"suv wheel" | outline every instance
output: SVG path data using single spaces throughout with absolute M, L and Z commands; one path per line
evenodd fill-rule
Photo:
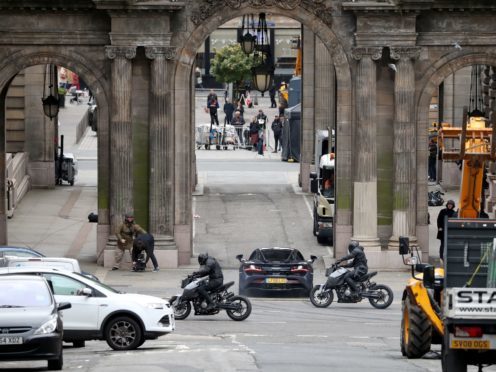
M 132 318 L 125 316 L 120 316 L 110 320 L 107 325 L 104 333 L 107 344 L 114 350 L 132 350 L 139 347 L 143 336 L 142 330 L 139 324 Z

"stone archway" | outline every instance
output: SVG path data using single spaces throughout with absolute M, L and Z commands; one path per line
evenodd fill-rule
M 420 242 L 420 246 L 424 248 L 422 252 L 428 255 L 428 250 L 429 244 L 427 199 L 428 189 L 427 179 L 428 149 L 429 105 L 432 97 L 442 82 L 450 75 L 464 67 L 479 64 L 486 64 L 496 66 L 496 56 L 483 51 L 479 52 L 467 51 L 469 52 L 457 52 L 449 54 L 438 60 L 429 67 L 423 78 L 418 91 L 416 136 L 417 140 L 417 154 L 416 158 L 417 166 L 417 229 L 422 231 L 417 233 L 417 236 L 423 236 L 426 242 Z
M 229 20 L 245 14 L 263 12 L 269 13 L 278 10 L 276 14 L 297 20 L 319 37 L 331 54 L 336 72 L 337 84 L 339 88 L 337 93 L 336 150 L 339 163 L 336 174 L 336 235 L 335 244 L 338 251 L 344 251 L 345 242 L 352 236 L 352 184 L 350 168 L 352 164 L 351 145 L 351 126 L 353 118 L 352 109 L 352 90 L 351 68 L 344 47 L 345 43 L 337 37 L 333 25 L 330 8 L 325 6 L 323 1 L 309 1 L 305 0 L 291 1 L 250 1 L 243 3 L 237 0 L 226 0 L 222 12 L 212 12 L 209 7 L 202 6 L 193 12 L 188 24 L 189 34 L 178 44 L 178 55 L 174 74 L 175 102 L 175 152 L 177 160 L 175 167 L 175 219 L 174 234 L 179 251 L 179 264 L 189 263 L 192 246 L 192 216 L 191 211 L 193 180 L 192 158 L 194 149 L 192 137 L 193 133 L 191 108 L 192 94 L 192 69 L 196 52 L 207 35 Z
M 51 64 L 66 67 L 77 72 L 90 88 L 99 106 L 98 115 L 98 210 L 99 219 L 97 230 L 97 257 L 104 257 L 100 255 L 105 247 L 110 226 L 109 217 L 109 203 L 110 181 L 108 173 L 110 160 L 109 107 L 109 101 L 108 97 L 109 87 L 101 67 L 87 59 L 80 54 L 63 48 L 51 49 L 31 47 L 12 53 L 0 62 L 0 91 L 6 91 L 13 77 L 26 68 L 31 66 Z M 6 225 L 0 225 L 0 238 L 6 231 Z M 1 121 L 2 131 L 5 131 L 4 121 Z M 1 107 L 4 107 L 5 98 L 3 95 Z

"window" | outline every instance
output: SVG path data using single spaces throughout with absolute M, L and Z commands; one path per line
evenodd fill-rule
M 51 282 L 53 289 L 55 295 L 66 295 L 64 296 L 72 295 L 76 296 L 81 289 L 88 287 L 82 283 L 71 278 L 56 274 L 42 274 L 46 279 Z

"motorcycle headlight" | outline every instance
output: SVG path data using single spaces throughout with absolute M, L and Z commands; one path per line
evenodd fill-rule
M 37 329 L 34 333 L 35 335 L 48 334 L 53 333 L 57 328 L 57 315 L 54 315 L 50 320 L 46 322 Z
M 164 309 L 165 304 L 163 303 L 149 303 L 145 306 L 147 306 L 147 308 L 151 309 L 155 309 L 160 310 Z

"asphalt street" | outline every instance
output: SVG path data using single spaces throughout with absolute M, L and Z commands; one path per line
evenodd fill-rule
M 433 352 L 418 360 L 408 360 L 401 356 L 399 344 L 402 290 L 410 274 L 406 271 L 379 272 L 374 281 L 391 286 L 395 295 L 394 303 L 386 310 L 376 310 L 367 302 L 356 304 L 334 304 L 324 309 L 315 308 L 307 298 L 289 298 L 281 296 L 266 298 L 252 298 L 253 312 L 247 320 L 240 322 L 231 321 L 225 313 L 207 317 L 191 316 L 183 321 L 177 321 L 175 333 L 145 343 L 139 350 L 125 352 L 112 351 L 103 340 L 87 342 L 85 348 L 74 349 L 69 345 L 64 348 L 65 370 L 97 372 L 158 371 L 283 371 L 287 372 L 298 371 L 440 371 L 439 347 L 434 345 Z M 194 254 L 205 251 L 219 258 L 224 268 L 225 281 L 235 281 L 234 292 L 238 290 L 237 254 L 248 255 L 254 248 L 266 246 L 286 246 L 300 249 L 307 258 L 311 253 L 320 257 L 315 264 L 314 285 L 324 280 L 323 270 L 333 256 L 332 247 L 318 245 L 312 233 L 311 195 L 302 193 L 297 184 L 299 164 L 281 162 L 278 154 L 266 152 L 263 159 L 246 150 L 213 150 L 196 151 L 199 184 L 194 194 Z M 124 270 L 112 271 L 96 265 L 96 226 L 87 222 L 86 216 L 96 208 L 96 134 L 90 130 L 78 145 L 70 140 L 73 122 L 77 121 L 81 104 L 72 109 L 68 107 L 63 113 L 67 147 L 79 157 L 80 171 L 74 186 L 62 185 L 53 190 L 32 190 L 21 203 L 9 223 L 9 244 L 31 246 L 50 256 L 71 256 L 79 259 L 84 270 L 94 273 L 104 282 L 122 291 L 148 294 L 168 298 L 180 292 L 179 281 L 198 266 L 193 256 L 191 265 L 176 269 L 137 273 Z M 33 371 L 46 370 L 46 361 L 0 363 L 0 371 Z M 197 104 L 197 119 L 206 120 L 202 109 Z M 437 251 L 435 239 L 431 251 Z M 483 371 L 496 371 L 493 366 Z

